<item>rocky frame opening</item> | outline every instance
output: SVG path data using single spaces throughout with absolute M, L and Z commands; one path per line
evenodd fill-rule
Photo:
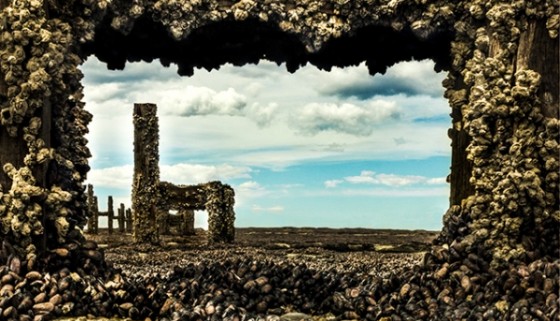
M 484 313 L 511 320 L 513 306 L 528 296 L 541 313 L 558 313 L 558 300 L 545 301 L 558 287 L 558 279 L 545 287 L 536 274 L 550 275 L 558 265 L 560 212 L 558 208 L 559 176 L 559 55 L 558 32 L 560 21 L 557 3 L 550 1 L 513 3 L 497 1 L 421 1 L 310 1 L 303 4 L 290 1 L 221 1 L 71 1 L 63 3 L 35 1 L 1 2 L 0 91 L 2 190 L 0 212 L 3 246 L 1 261 L 22 262 L 23 271 L 36 269 L 41 264 L 49 266 L 49 250 L 64 248 L 82 253 L 83 238 L 79 230 L 86 223 L 86 203 L 83 182 L 87 174 L 89 153 L 84 135 L 91 117 L 83 108 L 79 71 L 76 67 L 89 55 L 95 55 L 111 68 L 122 68 L 127 61 L 160 59 L 163 64 L 176 63 L 182 75 L 192 74 L 194 68 L 217 68 L 226 62 L 241 65 L 265 59 L 285 64 L 289 72 L 308 62 L 327 70 L 333 66 L 349 66 L 365 61 L 371 73 L 381 72 L 398 61 L 431 58 L 438 69 L 449 71 L 444 84 L 451 108 L 452 127 L 449 132 L 452 148 L 450 209 L 444 217 L 444 226 L 440 236 L 426 256 L 420 272 L 426 279 L 443 278 L 445 287 L 463 289 L 447 307 L 467 302 L 465 294 L 482 289 L 472 286 L 475 275 L 503 276 L 487 288 L 506 295 L 480 296 Z M 536 297 L 533 292 L 508 288 L 516 277 L 533 277 L 534 286 L 546 295 Z M 442 316 L 446 308 L 431 310 L 426 306 L 427 315 Z M 410 282 L 425 283 L 414 275 Z M 409 293 L 401 290 L 402 304 Z M 78 259 L 73 264 L 79 267 L 85 261 Z

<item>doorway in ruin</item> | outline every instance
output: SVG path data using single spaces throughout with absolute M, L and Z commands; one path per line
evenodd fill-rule
M 450 112 L 441 83 L 446 75 L 434 72 L 434 62 L 430 60 L 403 62 L 388 69 L 385 75 L 370 76 L 365 63 L 324 72 L 308 64 L 293 74 L 286 72 L 286 66 L 264 61 L 256 65 L 235 66 L 228 64 L 215 71 L 198 70 L 190 77 L 179 77 L 174 67 L 164 68 L 156 61 L 152 63 L 129 63 L 123 71 L 107 71 L 103 63 L 91 58 L 83 65 L 86 108 L 95 115 L 90 128 L 91 170 L 88 176 L 99 194 L 110 193 L 120 203 L 130 204 L 130 183 L 132 179 L 132 106 L 134 102 L 149 101 L 157 104 L 160 123 L 160 156 L 162 180 L 183 184 L 197 184 L 212 180 L 220 180 L 233 186 L 236 191 L 236 226 L 279 227 L 286 226 L 396 228 L 440 230 L 441 217 L 449 205 L 449 185 L 446 181 L 450 165 L 450 141 L 446 133 L 451 123 Z M 197 212 L 195 222 L 197 228 L 206 228 L 206 212 Z
M 139 17 L 125 35 L 116 31 L 104 22 L 97 26 L 95 39 L 82 46 L 86 54 L 95 56 L 110 69 L 122 70 L 127 63 L 142 61 L 150 62 L 157 60 L 164 66 L 177 65 L 177 74 L 184 76 L 196 76 L 195 70 L 202 68 L 209 70 L 218 69 L 224 65 L 245 66 L 265 61 L 274 62 L 291 73 L 310 65 L 326 71 L 331 71 L 335 68 L 362 65 L 370 75 L 385 73 L 388 67 L 400 62 L 430 60 L 433 69 L 439 72 L 447 70 L 451 64 L 450 45 L 453 34 L 448 28 L 444 31 L 432 30 L 429 35 L 420 36 L 408 28 L 403 29 L 381 26 L 369 26 L 358 29 L 351 35 L 333 39 L 325 43 L 320 50 L 310 53 L 296 36 L 284 33 L 276 28 L 260 21 L 249 19 L 242 21 L 227 21 L 208 24 L 192 31 L 189 36 L 181 40 L 173 39 L 165 28 L 149 19 Z M 448 136 L 453 141 L 451 166 L 447 163 L 441 167 L 449 175 L 449 167 L 454 168 L 447 179 L 451 182 L 446 205 L 437 210 L 440 218 L 448 204 L 459 204 L 462 199 L 471 194 L 473 189 L 468 181 L 470 174 L 470 163 L 466 159 L 467 134 L 454 125 L 462 122 L 460 110 L 450 110 L 451 120 L 448 116 L 441 119 L 448 122 L 447 129 L 453 123 L 455 128 L 449 131 Z M 331 177 L 322 181 L 323 187 L 331 188 L 339 182 L 384 182 L 396 184 L 407 181 L 421 181 L 426 184 L 442 184 L 444 175 L 435 177 L 407 174 L 404 180 L 393 173 L 379 172 L 366 167 L 343 175 Z M 263 206 L 253 203 L 252 212 L 276 212 L 286 209 L 280 205 L 270 204 Z M 397 145 L 407 141 L 407 137 L 392 137 L 393 143 Z M 256 181 L 248 181 L 244 188 L 262 188 Z M 346 208 L 340 208 L 338 217 L 341 222 L 349 223 L 340 213 L 346 213 Z M 317 131 L 325 131 L 333 128 L 317 124 Z M 452 77 L 445 86 L 449 88 L 456 86 Z M 328 143 L 326 148 L 340 149 L 339 145 Z M 324 216 L 319 215 L 312 222 L 305 225 L 324 220 Z M 390 202 L 386 192 L 383 198 L 384 205 Z M 124 107 L 115 112 L 128 113 L 128 107 Z M 367 123 L 367 117 L 358 117 L 359 121 Z M 419 133 L 409 133 L 409 137 L 420 137 Z M 323 107 L 315 108 L 321 113 L 328 109 Z M 150 46 L 143 45 L 148 38 L 152 42 Z M 191 136 L 195 142 L 200 132 Z M 418 117 L 419 122 L 432 120 Z M 171 135 L 175 137 L 189 137 L 189 135 Z M 417 168 L 426 167 L 426 164 L 417 164 Z M 439 229 L 440 224 L 429 229 Z M 266 108 L 259 110 L 266 115 Z M 357 97 L 364 93 L 352 93 Z M 104 93 L 111 97 L 110 90 Z M 292 125 L 297 125 L 298 121 L 292 121 Z M 398 87 L 390 90 L 402 90 Z M 230 106 L 235 111 L 236 106 Z M 148 97 L 147 102 L 153 101 Z

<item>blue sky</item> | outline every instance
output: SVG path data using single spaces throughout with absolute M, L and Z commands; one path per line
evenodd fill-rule
M 83 65 L 86 109 L 94 114 L 88 138 L 93 156 L 87 182 L 93 184 L 103 209 L 108 195 L 113 195 L 115 202 L 130 206 L 130 188 L 132 181 L 132 107 L 134 103 L 157 103 L 160 122 L 160 156 L 161 178 L 179 184 L 193 184 L 216 180 L 229 184 L 236 190 L 236 226 L 293 226 L 440 229 L 442 216 L 448 206 L 449 186 L 445 181 L 450 165 L 450 142 L 446 133 L 450 125 L 449 108 L 440 83 L 446 75 L 434 73 L 432 61 L 401 63 L 390 68 L 385 75 L 370 76 L 363 65 L 325 72 L 308 65 L 290 75 L 284 67 L 268 62 L 240 67 L 226 65 L 217 71 L 197 70 L 193 77 L 178 77 L 175 67 L 165 68 L 157 62 L 127 64 L 124 71 L 110 71 L 93 57 Z M 196 215 L 196 226 L 206 227 L 206 218 L 203 212 Z

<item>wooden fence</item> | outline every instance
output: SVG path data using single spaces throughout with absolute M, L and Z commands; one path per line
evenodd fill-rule
M 115 215 L 113 197 L 108 195 L 107 207 L 107 211 L 99 211 L 98 198 L 94 193 L 93 186 L 88 184 L 87 196 L 89 216 L 87 227 L 87 233 L 96 234 L 99 232 L 99 217 L 107 217 L 107 230 L 109 234 L 117 233 L 132 233 L 132 210 L 121 203 L 117 210 L 117 215 Z M 166 208 L 159 209 L 157 225 L 159 233 L 163 235 L 195 235 L 194 222 L 194 211 L 186 209 L 179 209 L 175 215 Z M 115 219 L 118 227 L 115 230 Z M 171 210 L 175 209 L 171 205 Z

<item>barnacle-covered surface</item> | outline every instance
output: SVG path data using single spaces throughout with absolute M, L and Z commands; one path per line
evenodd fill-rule
M 229 186 L 217 181 L 196 185 L 176 185 L 169 182 L 160 182 L 159 167 L 159 127 L 157 115 L 157 106 L 153 104 L 135 104 L 133 116 L 134 128 L 134 156 L 135 162 L 133 187 L 132 192 L 133 228 L 135 242 L 157 244 L 159 243 L 159 230 L 166 220 L 169 210 L 206 210 L 208 214 L 208 243 L 233 242 L 235 233 L 234 224 L 235 217 L 234 208 L 234 190 Z
M 90 155 L 84 138 L 91 116 L 84 108 L 78 67 L 88 55 L 95 55 L 113 69 L 123 68 L 127 61 L 159 59 L 164 65 L 177 64 L 179 74 L 190 75 L 194 68 L 217 68 L 227 62 L 240 65 L 266 59 L 285 64 L 290 72 L 309 62 L 321 68 L 354 65 L 365 61 L 371 73 L 383 72 L 388 66 L 403 60 L 430 58 L 449 73 L 444 83 L 451 108 L 454 157 L 451 175 L 452 205 L 444 217 L 443 231 L 421 268 L 402 282 L 421 289 L 434 288 L 441 292 L 397 290 L 392 297 L 390 287 L 382 291 L 393 299 L 380 295 L 377 301 L 380 308 L 389 306 L 404 317 L 408 300 L 415 302 L 416 319 L 462 319 L 470 315 L 476 319 L 517 319 L 526 315 L 558 317 L 558 278 L 548 281 L 545 271 L 558 271 L 559 243 L 559 145 L 558 35 L 560 24 L 558 0 L 524 1 L 487 0 L 461 1 L 425 0 L 319 0 L 216 1 L 212 0 L 14 1 L 0 0 L 0 143 L 13 151 L 0 157 L 4 171 L 0 204 L 1 237 L 3 241 L 2 260 L 21 263 L 28 270 L 46 250 L 81 241 L 81 228 L 87 219 L 83 182 L 89 169 L 87 160 Z M 479 295 L 483 284 L 495 294 Z M 467 173 L 468 183 L 458 183 Z M 482 308 L 469 309 L 473 304 Z
M 443 242 L 461 256 L 473 251 L 479 251 L 491 257 L 493 265 L 518 259 L 531 260 L 546 254 L 558 258 L 558 221 L 560 217 L 558 198 L 558 140 L 558 82 L 545 82 L 544 89 L 540 88 L 542 75 L 530 67 L 544 67 L 540 72 L 558 74 L 558 58 L 550 58 L 549 68 L 536 64 L 531 66 L 524 61 L 545 59 L 548 55 L 558 51 L 557 31 L 553 28 L 548 29 L 549 37 L 540 38 L 541 43 L 527 43 L 527 33 L 537 31 L 528 27 L 535 24 L 543 31 L 558 17 L 558 2 L 545 2 L 538 6 L 523 2 L 505 3 L 490 3 L 484 4 L 470 4 L 468 14 L 455 24 L 457 31 L 456 38 L 452 43 L 452 72 L 444 83 L 447 88 L 446 94 L 453 108 L 461 111 L 462 121 L 453 125 L 466 131 L 471 139 L 466 156 L 473 166 L 470 181 L 475 190 L 474 194 L 462 200 L 460 206 L 452 206 L 444 218 Z M 522 46 L 532 46 L 534 52 L 518 52 Z M 542 48 L 550 48 L 548 52 Z
M 159 182 L 159 127 L 157 115 L 157 106 L 154 104 L 135 104 L 133 114 L 134 136 L 134 169 L 132 187 L 132 207 L 133 233 L 135 242 L 154 244 L 158 244 L 158 230 L 156 225 L 157 211 L 155 204 L 158 193 L 157 185 Z
M 176 209 L 181 211 L 190 210 L 206 210 L 208 214 L 208 243 L 218 243 L 222 242 L 229 243 L 234 242 L 235 230 L 234 224 L 235 218 L 234 206 L 235 202 L 235 194 L 233 188 L 218 181 L 213 181 L 207 183 L 196 185 L 177 185 L 167 182 L 161 182 L 157 185 L 158 191 L 158 196 L 155 203 L 159 209 L 163 209 L 162 213 L 167 214 L 169 209 Z
M 98 199 L 94 194 L 93 185 L 89 184 L 87 186 L 87 192 L 86 199 L 87 197 L 88 218 L 87 229 L 90 234 L 98 234 L 98 222 L 99 218 Z

